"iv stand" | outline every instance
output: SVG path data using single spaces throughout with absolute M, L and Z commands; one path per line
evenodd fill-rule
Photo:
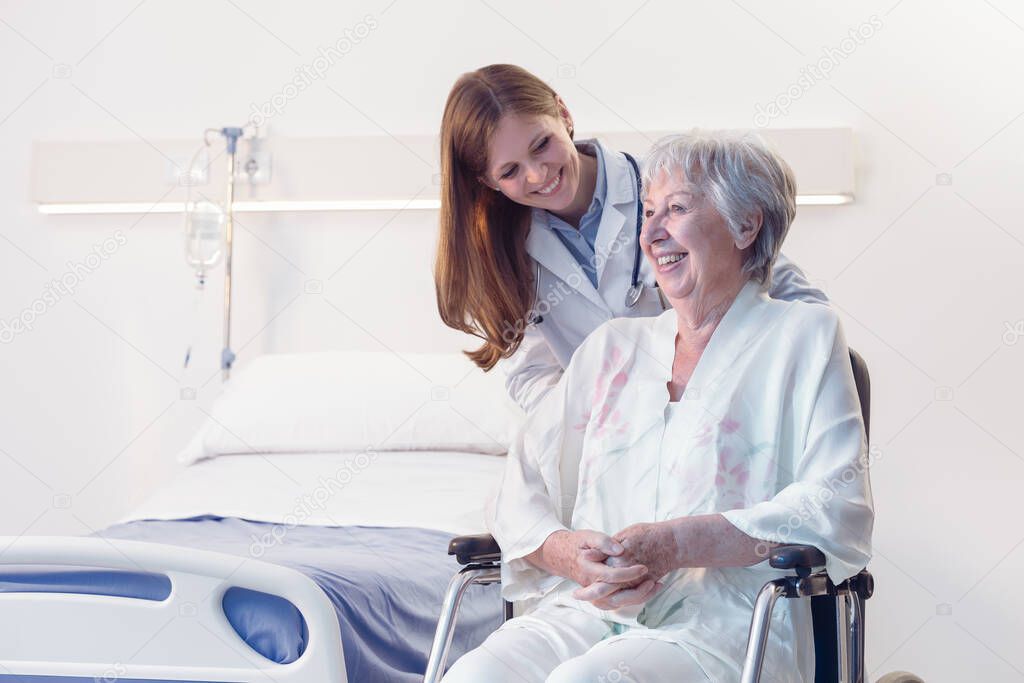
M 230 371 L 236 357 L 230 346 L 231 322 L 233 224 L 233 205 L 236 157 L 238 139 L 243 136 L 243 128 L 237 127 L 226 127 L 218 131 L 227 140 L 228 166 L 227 173 L 228 177 L 226 207 L 225 242 L 224 318 L 224 344 L 221 354 L 221 361 L 222 381 L 227 381 L 230 376 Z

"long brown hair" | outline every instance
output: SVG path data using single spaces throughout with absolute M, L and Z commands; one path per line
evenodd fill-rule
M 488 167 L 487 147 L 502 117 L 507 114 L 559 116 L 557 95 L 546 83 L 522 68 L 512 65 L 491 65 L 462 75 L 452 88 L 445 107 L 440 134 L 441 178 L 440 234 L 435 265 L 435 285 L 439 313 L 445 325 L 484 339 L 480 348 L 465 353 L 480 367 L 489 371 L 499 359 L 511 356 L 521 343 L 535 294 L 532 261 L 525 248 L 532 209 L 514 202 L 481 182 Z

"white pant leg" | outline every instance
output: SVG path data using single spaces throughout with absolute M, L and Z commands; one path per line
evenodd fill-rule
M 557 666 L 546 679 L 546 683 L 660 683 L 670 681 L 674 683 L 706 683 L 709 679 L 692 655 L 684 648 L 676 643 L 649 638 L 625 638 L 611 641 L 600 642 L 586 652 Z
M 480 646 L 459 658 L 443 678 L 443 683 L 544 683 L 551 671 L 563 662 L 583 654 L 610 632 L 610 627 L 603 620 L 570 607 L 554 605 L 540 607 L 529 614 L 511 619 L 490 635 Z

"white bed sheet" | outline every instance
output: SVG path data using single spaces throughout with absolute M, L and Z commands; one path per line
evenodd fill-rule
M 306 453 L 225 455 L 190 466 L 120 522 L 148 519 L 172 520 L 207 515 L 239 518 L 285 525 L 417 527 L 449 531 L 455 534 L 484 533 L 484 505 L 495 494 L 506 461 L 505 457 L 473 453 L 418 451 L 414 452 L 344 453 Z

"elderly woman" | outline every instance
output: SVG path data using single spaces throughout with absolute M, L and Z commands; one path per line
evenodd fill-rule
M 780 575 L 765 562 L 771 546 L 784 543 L 810 544 L 825 552 L 828 574 L 836 583 L 858 572 L 869 560 L 873 511 L 866 469 L 865 435 L 845 340 L 836 314 L 822 305 L 771 300 L 763 291 L 795 211 L 795 182 L 788 166 L 754 138 L 694 133 L 660 140 L 646 160 L 642 248 L 672 309 L 655 318 L 614 319 L 596 330 L 576 352 L 563 378 L 533 413 L 511 453 L 490 526 L 503 551 L 503 595 L 508 600 L 529 601 L 530 612 L 507 623 L 454 665 L 445 681 L 739 681 L 754 596 L 765 582 Z M 808 604 L 785 602 L 774 612 L 764 671 L 765 681 L 813 681 L 813 644 Z

